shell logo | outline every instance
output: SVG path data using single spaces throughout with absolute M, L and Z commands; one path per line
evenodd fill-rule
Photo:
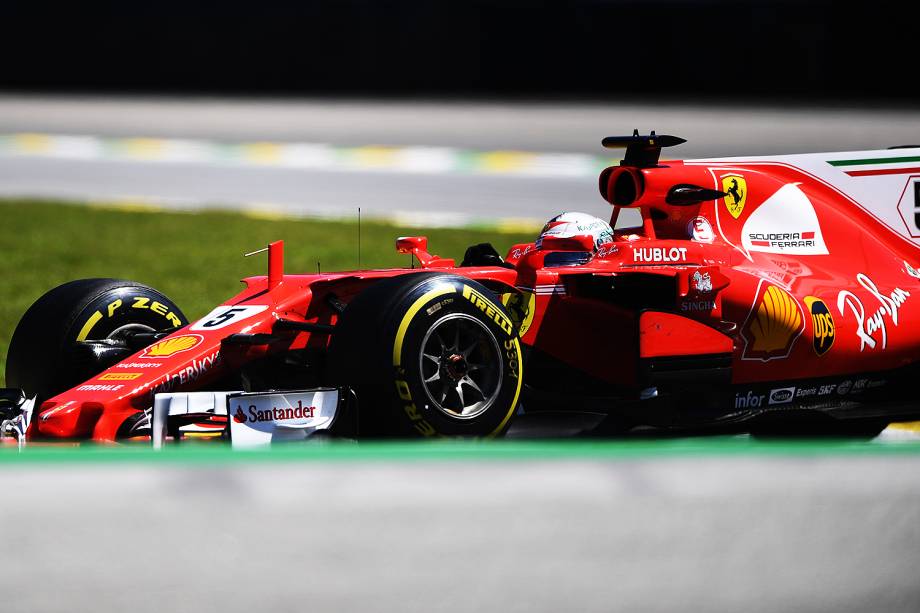
M 805 320 L 800 305 L 788 292 L 761 279 L 755 299 L 742 331 L 742 335 L 746 343 L 742 359 L 766 361 L 788 357 L 796 339 L 803 333 Z
M 184 335 L 168 338 L 157 342 L 147 347 L 144 351 L 140 358 L 165 358 L 191 349 L 200 344 L 203 340 L 202 335 L 193 334 L 191 335 Z

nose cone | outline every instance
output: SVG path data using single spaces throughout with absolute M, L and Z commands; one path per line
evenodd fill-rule
M 41 435 L 59 438 L 72 438 L 85 437 L 91 434 L 103 412 L 103 405 L 96 402 L 80 402 L 74 401 L 58 402 L 48 401 L 42 405 L 37 417 L 33 419 L 33 426 Z

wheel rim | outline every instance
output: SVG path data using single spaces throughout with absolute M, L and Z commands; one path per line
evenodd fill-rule
M 491 405 L 499 394 L 502 371 L 501 353 L 496 338 L 484 324 L 474 317 L 459 313 L 444 316 L 433 324 L 424 336 L 419 362 L 422 383 L 429 399 L 436 409 L 453 418 L 472 419 L 484 413 Z
M 153 333 L 157 331 L 152 327 L 144 324 L 136 323 L 129 323 L 119 327 L 107 334 L 105 338 L 118 340 L 122 339 L 129 334 L 133 332 L 143 332 Z

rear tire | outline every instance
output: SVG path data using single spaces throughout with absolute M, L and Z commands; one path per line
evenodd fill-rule
M 519 402 L 523 374 L 520 343 L 513 321 L 494 294 L 480 284 L 460 276 L 435 273 L 407 274 L 375 283 L 352 300 L 337 323 L 329 354 L 330 375 L 336 384 L 352 386 L 358 395 L 361 434 L 365 436 L 443 436 L 486 437 L 504 434 Z
M 159 331 L 186 325 L 188 321 L 180 309 L 163 294 L 154 289 L 136 282 L 112 279 L 82 279 L 63 284 L 42 295 L 25 313 L 13 333 L 7 358 L 6 385 L 23 389 L 28 397 L 38 396 L 40 402 L 66 390 L 99 372 L 86 372 L 84 364 L 76 364 L 72 358 L 73 350 L 79 341 L 109 338 L 126 329 L 144 329 L 148 331 Z

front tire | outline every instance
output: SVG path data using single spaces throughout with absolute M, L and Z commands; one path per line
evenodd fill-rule
M 506 431 L 519 401 L 523 374 L 520 343 L 515 326 L 498 299 L 480 284 L 460 276 L 420 272 L 381 281 L 362 292 L 348 306 L 338 322 L 330 350 L 330 369 L 337 384 L 354 387 L 358 395 L 362 434 L 384 436 L 442 436 L 485 437 L 501 435 Z
M 15 329 L 9 347 L 6 370 L 6 385 L 23 389 L 28 397 L 38 396 L 40 401 L 53 397 L 99 372 L 91 372 L 93 366 L 74 361 L 75 348 L 81 341 L 112 338 L 127 330 L 160 331 L 186 325 L 188 321 L 180 309 L 170 300 L 157 290 L 136 282 L 112 279 L 82 279 L 63 284 L 42 295 L 25 313 Z

